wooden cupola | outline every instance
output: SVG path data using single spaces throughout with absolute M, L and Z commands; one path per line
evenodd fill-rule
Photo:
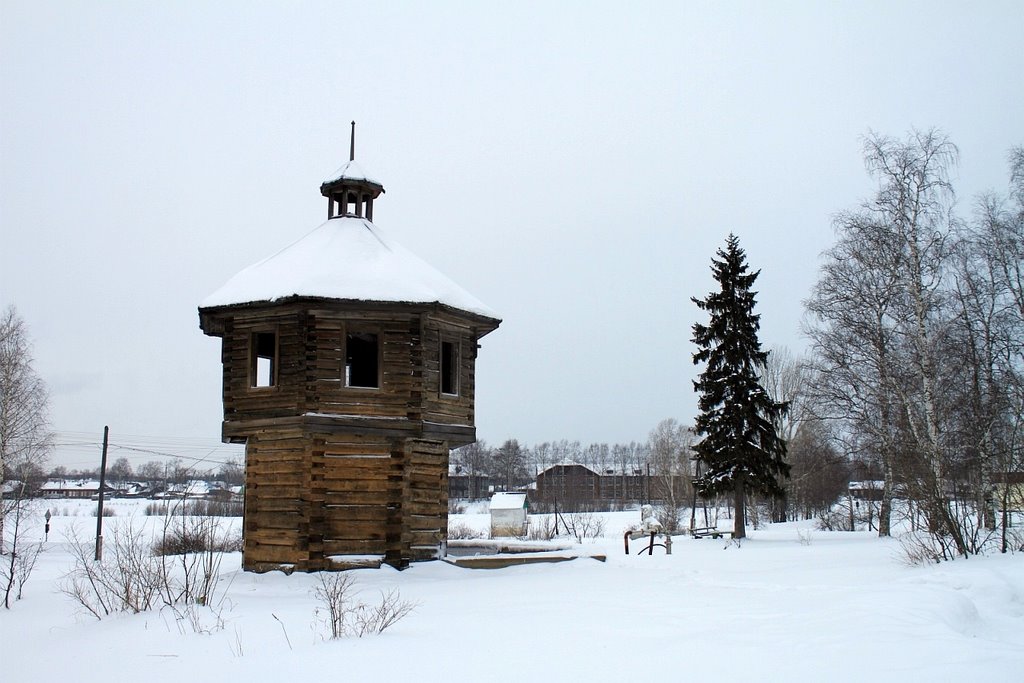
M 329 202 L 328 220 L 298 240 L 283 235 L 288 247 L 238 273 L 199 305 L 200 328 L 208 335 L 220 338 L 223 373 L 223 440 L 246 445 L 243 568 L 260 571 L 278 568 L 305 570 L 340 569 L 382 562 L 401 568 L 412 561 L 438 558 L 446 553 L 449 449 L 475 441 L 475 365 L 480 339 L 498 327 L 500 320 L 491 309 L 396 242 L 387 230 L 371 222 L 373 202 L 384 188 L 354 165 L 354 127 L 349 162 L 320 187 Z
M 368 220 L 373 221 L 373 201 L 385 191 L 381 184 L 367 175 L 355 161 L 355 121 L 351 121 L 351 130 L 349 161 L 345 164 L 328 180 L 321 184 L 320 190 L 322 195 L 328 199 L 328 219 L 343 216 L 364 217 Z

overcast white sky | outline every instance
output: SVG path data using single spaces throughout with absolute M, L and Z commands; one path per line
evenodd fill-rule
M 1006 150 L 1024 142 L 1024 4 L 914 2 L 429 3 L 301 2 L 0 2 L 0 307 L 13 303 L 32 328 L 37 371 L 50 383 L 53 427 L 59 431 L 124 434 L 218 440 L 221 413 L 219 341 L 200 333 L 196 306 L 230 277 L 321 224 L 327 210 L 318 185 L 348 157 L 348 121 L 357 120 L 357 160 L 387 188 L 375 207 L 376 223 L 502 315 L 503 325 L 483 341 L 478 367 L 478 436 L 494 444 L 512 436 L 531 444 L 560 438 L 614 442 L 640 441 L 664 417 L 693 421 L 690 329 L 699 314 L 688 298 L 711 290 L 710 257 L 734 231 L 760 275 L 761 343 L 801 349 L 802 302 L 816 278 L 818 254 L 832 242 L 831 216 L 871 193 L 859 150 L 868 129 L 901 137 L 910 128 L 942 127 L 962 150 L 958 189 L 965 214 L 978 191 L 1007 188 Z

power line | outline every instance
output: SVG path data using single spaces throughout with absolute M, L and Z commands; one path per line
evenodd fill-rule
M 195 437 L 118 434 L 109 443 L 109 449 L 121 451 L 124 457 L 137 464 L 146 456 L 185 460 L 198 464 L 225 465 L 237 460 L 242 454 L 242 448 L 235 444 L 227 444 L 207 438 Z M 95 467 L 99 451 L 102 445 L 101 436 L 98 432 L 64 431 L 53 431 L 55 454 L 66 467 Z

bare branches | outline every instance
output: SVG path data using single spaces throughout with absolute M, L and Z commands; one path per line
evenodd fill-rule
M 1011 395 L 1023 367 L 1024 308 L 1015 288 L 1022 280 L 1024 191 L 1003 199 L 993 195 L 983 198 L 974 226 L 964 225 L 953 213 L 952 173 L 958 161 L 958 150 L 943 133 L 917 130 L 900 140 L 872 133 L 864 141 L 865 166 L 878 184 L 875 194 L 859 208 L 836 217 L 837 244 L 826 253 L 822 275 L 806 305 L 810 315 L 807 330 L 813 341 L 813 401 L 818 415 L 836 420 L 838 438 L 848 455 L 878 460 L 884 481 L 879 533 L 888 534 L 892 495 L 897 487 L 919 505 L 931 533 L 942 537 L 933 547 L 945 557 L 980 552 L 992 536 L 978 529 L 995 527 L 992 493 L 996 469 L 1020 468 L 1020 459 L 996 457 L 1011 451 L 1002 445 L 1021 415 L 1013 415 Z M 1024 151 L 1014 150 L 1010 179 L 1014 188 L 1024 187 Z
M 99 619 L 118 612 L 141 612 L 159 606 L 171 609 L 180 622 L 185 621 L 198 631 L 201 621 L 194 607 L 217 607 L 216 603 L 223 592 L 218 589 L 220 582 L 220 565 L 226 543 L 216 517 L 175 516 L 173 511 L 165 517 L 156 544 L 127 520 L 114 526 L 104 559 L 94 562 L 91 545 L 79 539 L 73 528 L 68 539 L 76 563 L 62 581 L 61 589 L 87 612 Z
M 20 477 L 24 479 L 28 472 L 39 470 L 47 458 L 51 445 L 48 423 L 48 395 L 45 385 L 32 368 L 31 347 L 26 326 L 12 305 L 0 314 L 0 484 Z M 3 502 L 3 489 L 0 485 L 0 531 L 11 506 Z
M 1 530 L 7 537 L 2 545 L 7 549 L 7 555 L 0 558 L 0 589 L 4 594 L 3 600 L 5 608 L 10 609 L 12 598 L 16 600 L 22 599 L 23 589 L 34 568 L 39 555 L 42 551 L 42 543 L 29 541 L 25 536 L 25 525 L 32 517 L 33 502 L 25 496 L 26 485 L 22 482 L 12 493 L 7 502 L 7 519 Z
M 381 633 L 411 613 L 415 608 L 416 604 L 402 600 L 397 588 L 381 594 L 381 601 L 374 606 L 355 600 L 355 576 L 345 573 L 320 572 L 318 576 L 319 584 L 315 590 L 315 595 L 322 603 L 326 615 L 322 618 L 332 639 L 354 636 L 358 637 Z

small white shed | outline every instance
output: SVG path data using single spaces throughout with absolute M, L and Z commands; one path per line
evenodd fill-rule
M 490 502 L 491 528 L 491 536 L 520 536 L 525 534 L 527 529 L 527 498 L 526 493 L 499 492 L 492 495 Z

